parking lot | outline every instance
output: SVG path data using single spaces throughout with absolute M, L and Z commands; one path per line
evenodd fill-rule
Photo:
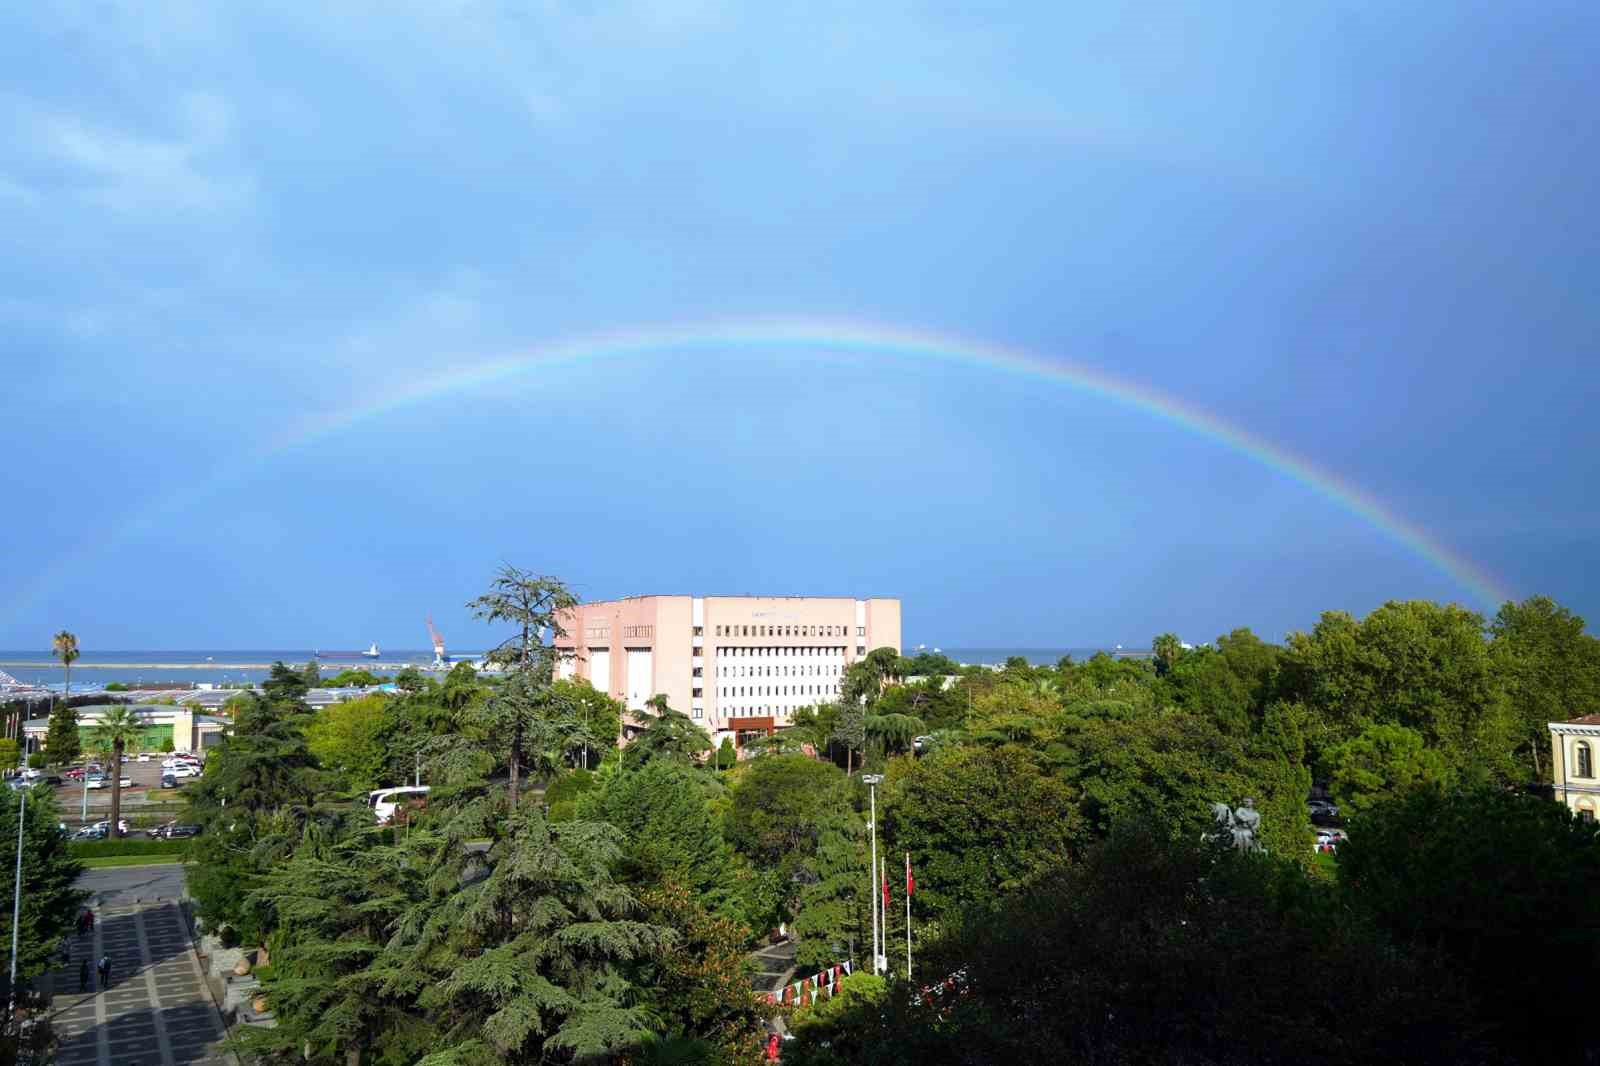
M 171 756 L 152 752 L 148 762 L 138 762 L 136 756 L 130 756 L 122 768 L 122 776 L 131 783 L 121 790 L 122 815 L 136 830 L 147 815 L 164 822 L 174 819 L 183 801 L 176 791 L 167 790 L 159 800 L 153 801 L 151 794 L 161 790 L 162 760 Z M 111 798 L 109 777 L 103 787 L 86 789 L 81 781 L 68 780 L 54 790 L 62 821 L 70 828 L 76 829 L 80 824 L 92 824 L 109 818 Z M 45 774 L 65 776 L 64 769 L 50 768 Z M 180 789 L 198 778 L 189 778 L 178 782 Z

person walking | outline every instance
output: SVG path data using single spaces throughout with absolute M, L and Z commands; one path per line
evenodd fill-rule
M 99 962 L 97 968 L 100 983 L 100 987 L 102 991 L 109 988 L 111 980 L 111 964 L 108 956 L 103 956 Z
M 89 959 L 86 957 L 80 961 L 79 976 L 79 989 L 80 993 L 87 993 L 89 990 Z

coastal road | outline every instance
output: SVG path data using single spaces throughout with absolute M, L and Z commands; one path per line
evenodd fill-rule
M 89 902 L 98 917 L 94 934 L 69 938 L 70 961 L 53 974 L 54 995 L 51 1017 L 59 1042 L 54 1061 L 61 1066 L 233 1066 L 233 1058 L 220 1048 L 224 1030 L 221 1018 L 207 992 L 178 901 L 184 889 L 182 865 L 111 868 L 86 871 L 79 883 L 93 894 Z M 110 987 L 101 989 L 92 974 L 94 961 L 105 956 L 112 962 Z M 79 992 L 80 962 L 86 958 L 91 963 L 90 991 Z

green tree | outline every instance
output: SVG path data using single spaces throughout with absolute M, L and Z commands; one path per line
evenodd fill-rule
M 266 873 L 294 852 L 316 815 L 315 802 L 318 792 L 332 783 L 310 750 L 304 733 L 313 716 L 303 701 L 306 688 L 303 675 L 281 663 L 275 663 L 259 697 L 250 697 L 239 705 L 233 729 L 209 755 L 206 774 L 184 791 L 190 807 L 188 818 L 207 827 L 195 841 L 186 881 L 200 915 L 211 928 L 232 927 L 246 943 L 259 943 L 273 925 L 272 915 L 258 912 L 248 901 Z
M 1444 759 L 1435 752 L 1428 750 L 1420 734 L 1403 726 L 1373 725 L 1357 736 L 1331 749 L 1326 758 L 1330 773 L 1330 791 L 1348 817 L 1365 813 L 1380 803 L 1422 785 L 1449 785 L 1453 776 Z
M 60 813 L 50 789 L 40 787 L 27 789 L 26 815 L 22 818 L 22 888 L 16 964 L 19 985 L 26 986 L 47 969 L 63 938 L 72 930 L 79 908 L 88 894 L 73 887 L 83 867 L 70 856 L 66 835 L 58 826 Z M 22 809 L 22 793 L 7 791 L 0 795 L 0 854 L 7 856 L 2 884 L 7 905 L 0 907 L 0 942 L 9 950 L 13 933 L 11 903 L 15 886 L 14 852 Z M 8 970 L 0 970 L 0 998 L 9 1000 Z
M 1416 731 L 1459 773 L 1474 780 L 1498 780 L 1508 775 L 1518 734 L 1515 718 L 1489 654 L 1482 616 L 1454 605 L 1442 606 L 1425 601 L 1389 602 L 1359 621 L 1341 612 L 1327 612 L 1310 634 L 1291 634 L 1282 664 L 1287 697 L 1302 702 L 1325 731 L 1310 738 L 1314 756 L 1374 724 L 1400 725 Z
M 319 664 L 315 659 L 311 659 L 303 666 L 300 673 L 304 684 L 307 689 L 321 687 L 323 682 Z
M 1498 675 L 1505 685 L 1516 714 L 1519 754 L 1526 759 L 1536 781 L 1550 781 L 1551 773 L 1545 757 L 1551 752 L 1547 723 L 1568 720 L 1593 712 L 1600 703 L 1600 641 L 1584 632 L 1585 620 L 1545 597 L 1532 597 L 1520 603 L 1504 603 L 1491 625 L 1490 656 Z
M 68 701 L 64 700 L 55 705 L 50 714 L 45 740 L 45 756 L 51 764 L 59 766 L 69 765 L 77 760 L 82 753 L 82 740 L 79 728 L 77 711 Z
M 137 742 L 144 736 L 145 720 L 130 707 L 114 706 L 101 711 L 99 723 L 91 730 L 92 742 L 97 749 L 111 752 L 109 775 L 111 790 L 111 807 L 109 835 L 114 838 L 122 836 L 120 831 L 122 759 L 130 742 Z
M 448 841 L 437 859 L 428 896 L 403 913 L 383 965 L 394 977 L 385 985 L 402 996 L 415 996 L 419 1013 L 429 1020 L 426 1049 L 418 1065 L 540 1062 L 563 1056 L 598 1057 L 636 1044 L 652 1026 L 641 990 L 630 978 L 631 969 L 657 959 L 677 941 L 671 929 L 633 918 L 640 904 L 609 872 L 622 856 L 618 830 L 608 825 L 578 821 L 551 826 L 534 804 L 511 809 L 502 833 L 483 854 L 468 852 L 465 840 Z M 482 868 L 480 876 L 462 878 L 469 863 Z
M 835 766 L 797 754 L 761 756 L 741 764 L 731 784 L 725 830 L 732 845 L 757 869 L 771 873 L 777 896 L 771 901 L 777 918 L 793 918 L 799 887 L 813 878 L 815 856 L 830 819 L 855 810 L 850 779 Z
M 830 738 L 843 745 L 846 752 L 846 771 L 848 775 L 854 772 L 853 757 L 855 752 L 864 749 L 867 737 L 865 725 L 867 714 L 866 707 L 859 700 L 849 700 L 840 703 L 835 717 L 833 731 Z
M 670 879 L 692 889 L 698 897 L 716 902 L 723 898 L 730 883 L 729 868 L 731 852 L 710 809 L 708 789 L 715 784 L 680 760 L 655 758 L 633 772 L 611 775 L 602 788 L 586 791 L 577 802 L 580 817 L 609 823 L 621 832 L 624 875 L 629 882 L 648 884 Z
M 1066 863 L 1085 840 L 1085 828 L 1073 788 L 1048 775 L 1040 759 L 1031 751 L 1013 744 L 992 749 L 961 747 L 945 749 L 909 764 L 898 761 L 882 797 L 883 835 L 897 852 L 910 851 L 918 882 L 913 909 L 924 918 L 935 918 L 965 906 L 984 904 L 1029 882 L 1043 870 Z
M 310 1063 L 359 1065 L 364 1050 L 381 1062 L 391 1050 L 407 1050 L 403 1037 L 417 1029 L 414 995 L 397 995 L 392 982 L 406 977 L 386 970 L 384 950 L 395 922 L 422 899 L 424 878 L 415 857 L 402 848 L 378 845 L 374 834 L 354 834 L 334 843 L 313 832 L 289 859 L 268 869 L 248 901 L 251 911 L 276 915 L 279 924 L 270 938 L 272 966 L 262 981 L 277 1023 L 275 1027 L 244 1026 L 246 1049 L 258 1055 L 274 1053 Z
M 545 695 L 551 684 L 556 651 L 554 641 L 567 635 L 561 621 L 576 608 L 578 601 L 559 579 L 525 571 L 505 563 L 491 581 L 489 591 L 468 603 L 475 617 L 493 624 L 510 623 L 516 631 L 488 654 L 487 659 L 508 666 L 518 674 L 515 697 L 502 700 L 491 716 L 506 732 L 509 778 L 509 803 L 514 810 L 518 806 L 526 729 L 535 708 L 546 705 Z M 552 643 L 543 643 L 545 633 Z
M 17 768 L 21 757 L 20 752 L 20 746 L 16 740 L 11 738 L 0 738 L 0 770 L 12 770 Z
M 64 700 L 70 700 L 70 671 L 72 663 L 80 657 L 78 639 L 74 634 L 63 629 L 54 635 L 52 643 L 54 656 L 62 662 L 64 673 Z
M 815 852 L 798 863 L 791 879 L 799 885 L 798 909 L 790 926 L 797 940 L 796 964 L 803 970 L 834 964 L 846 958 L 859 957 L 857 949 L 865 949 L 869 941 L 870 913 L 869 883 L 863 875 L 871 868 L 865 820 L 852 808 L 846 806 L 819 814 Z
M 712 747 L 710 735 L 686 715 L 669 707 L 664 696 L 652 697 L 651 706 L 656 713 L 651 717 L 645 729 L 623 750 L 622 759 L 624 768 L 635 769 L 655 759 L 664 757 L 685 763 L 697 759 Z
M 1592 1003 L 1593 978 L 1600 964 L 1600 826 L 1575 818 L 1565 807 L 1544 798 L 1493 788 L 1458 791 L 1418 787 L 1351 820 L 1350 839 L 1340 850 L 1340 884 L 1349 906 L 1372 919 L 1398 943 L 1438 953 L 1482 1000 L 1478 1021 L 1507 1061 L 1579 1061 L 1593 1050 L 1593 1041 L 1585 1027 L 1571 1023 Z M 1570 979 L 1550 980 L 1550 966 L 1559 965 Z
M 597 690 L 585 678 L 557 680 L 552 687 L 557 695 L 569 702 L 584 725 L 586 731 L 593 736 L 596 746 L 608 749 L 616 745 L 622 729 L 622 703 Z M 583 767 L 590 768 L 596 762 L 589 748 L 584 748 L 582 754 Z
M 389 698 L 382 694 L 372 694 L 325 708 L 306 726 L 306 738 L 309 751 L 323 766 L 343 773 L 350 788 L 363 791 L 398 783 L 381 779 L 388 758 L 384 738 L 389 728 Z
M 638 981 L 647 990 L 653 1013 L 662 1020 L 659 1028 L 681 1040 L 705 1040 L 715 1055 L 685 1061 L 754 1065 L 768 1009 L 752 991 L 744 950 L 749 930 L 730 918 L 717 914 L 683 884 L 669 880 L 640 890 L 640 899 L 648 922 L 675 932 L 675 940 L 641 970 Z
M 738 755 L 731 736 L 724 736 L 717 750 L 715 766 L 719 770 L 730 768 L 737 763 Z
M 892 713 L 867 715 L 863 723 L 864 733 L 886 753 L 903 753 L 910 750 L 914 738 L 925 733 L 928 727 L 921 719 L 905 714 Z
M 1181 642 L 1177 636 L 1171 633 L 1164 633 L 1153 639 L 1152 646 L 1157 675 L 1164 676 L 1171 673 L 1183 654 Z

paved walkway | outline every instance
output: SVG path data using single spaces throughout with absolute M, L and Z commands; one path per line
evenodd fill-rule
M 55 1062 L 61 1066 L 233 1066 L 233 1059 L 219 1048 L 223 1033 L 221 1019 L 206 991 L 177 903 L 117 901 L 98 907 L 94 936 L 71 938 L 72 963 L 55 973 L 52 1020 L 59 1042 Z M 91 989 L 95 989 L 94 964 L 101 957 L 111 958 L 111 987 L 82 995 L 78 992 L 79 962 L 90 950 Z

